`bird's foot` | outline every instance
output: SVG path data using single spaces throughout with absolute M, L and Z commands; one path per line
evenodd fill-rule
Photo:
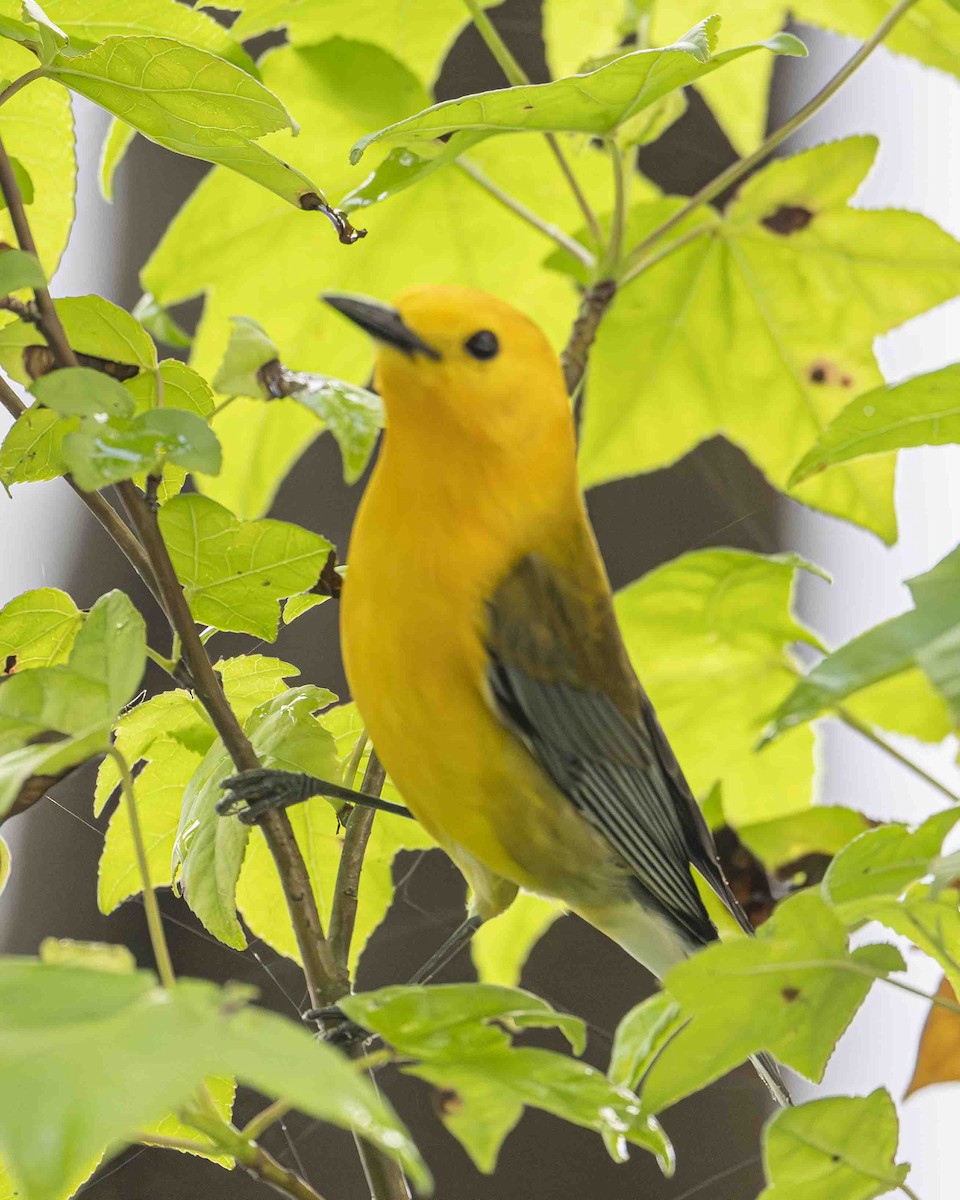
M 216 806 L 217 813 L 222 816 L 236 815 L 243 823 L 254 824 L 268 811 L 286 808 L 303 801 L 316 794 L 316 782 L 308 776 L 274 769 L 257 768 L 233 775 L 224 780 L 220 786 L 228 793 Z
M 309 1009 L 302 1014 L 303 1021 L 320 1022 L 325 1028 L 323 1040 L 328 1044 L 339 1048 L 346 1049 L 375 1037 L 376 1035 L 349 1019 L 339 1006 L 333 1005 L 321 1008 Z

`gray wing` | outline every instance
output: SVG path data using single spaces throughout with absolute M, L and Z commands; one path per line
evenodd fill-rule
M 607 586 L 585 589 L 536 555 L 520 561 L 488 601 L 487 677 L 497 713 L 541 764 L 561 792 L 605 839 L 634 876 L 640 898 L 659 907 L 698 944 L 717 937 L 689 870 L 693 863 L 746 929 L 750 928 L 720 869 L 712 838 L 649 702 L 633 672 L 622 644 Z

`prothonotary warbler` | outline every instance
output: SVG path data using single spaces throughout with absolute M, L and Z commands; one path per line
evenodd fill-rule
M 520 888 L 556 899 L 610 937 L 657 976 L 718 936 L 693 877 L 696 871 L 748 932 L 750 927 L 721 871 L 711 834 L 625 651 L 608 582 L 578 485 L 574 421 L 558 358 L 540 328 L 505 301 L 463 286 L 422 286 L 403 291 L 393 307 L 351 295 L 327 295 L 328 302 L 378 341 L 375 383 L 385 405 L 387 426 L 381 452 L 355 521 L 342 595 L 342 644 L 348 683 L 376 750 L 413 813 L 459 866 L 469 883 L 472 926 L 505 910 Z M 760 1055 L 754 1063 L 778 1101 L 790 1102 L 774 1063 Z

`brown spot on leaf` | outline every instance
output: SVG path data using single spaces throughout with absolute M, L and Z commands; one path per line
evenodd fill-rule
M 434 1102 L 437 1113 L 442 1117 L 449 1117 L 457 1114 L 462 1110 L 464 1102 L 459 1093 L 453 1089 L 438 1089 L 434 1094 Z
M 827 372 L 825 367 L 821 365 L 817 365 L 810 369 L 809 375 L 810 381 L 816 384 L 822 384 L 826 382 L 827 378 Z
M 3 674 L 6 675 L 11 675 L 16 671 L 17 665 L 17 654 L 11 654 L 6 656 Z
M 793 1002 L 802 994 L 798 988 L 791 986 L 786 986 L 780 990 L 782 997 L 788 1004 Z
M 844 388 L 848 389 L 853 386 L 853 378 L 848 374 L 843 374 L 840 378 L 840 385 Z
M 761 224 L 771 232 L 781 236 L 789 236 L 806 228 L 812 220 L 814 215 L 812 211 L 802 206 L 796 205 L 782 205 L 773 213 L 762 219 Z
M 815 385 L 822 386 L 842 387 L 848 389 L 854 386 L 854 377 L 846 371 L 842 370 L 837 364 L 827 359 L 817 359 L 809 364 L 806 371 L 808 380 Z

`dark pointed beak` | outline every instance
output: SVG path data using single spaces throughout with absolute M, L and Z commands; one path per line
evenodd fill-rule
M 411 355 L 420 353 L 433 360 L 438 360 L 442 357 L 437 350 L 428 344 L 406 325 L 396 309 L 372 299 L 344 293 L 322 293 L 321 298 L 375 339 Z

